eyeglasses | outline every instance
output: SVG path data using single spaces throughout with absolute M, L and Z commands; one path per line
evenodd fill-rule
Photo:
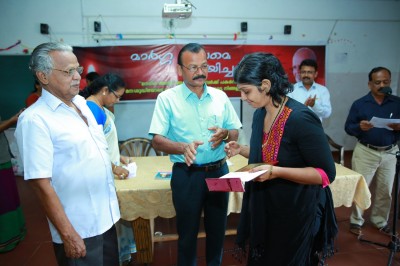
M 75 73 L 75 71 L 79 73 L 77 74 L 82 74 L 84 69 L 81 65 L 80 67 L 74 68 L 68 69 L 70 70 L 65 70 L 57 69 L 53 68 L 52 70 L 56 70 L 62 72 L 63 72 L 69 76 L 72 77 Z
M 203 72 L 208 70 L 208 64 L 204 64 L 200 66 L 191 65 L 188 67 L 187 67 L 183 65 L 180 65 L 189 70 L 189 72 L 194 73 L 198 71 L 198 69 L 201 69 Z
M 120 96 L 117 94 L 112 90 L 110 90 L 118 100 L 123 96 Z

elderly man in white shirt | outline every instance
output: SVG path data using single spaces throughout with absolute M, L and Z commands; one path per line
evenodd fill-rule
M 43 88 L 42 95 L 37 102 L 23 112 L 20 116 L 15 134 L 24 165 L 25 180 L 29 180 L 40 200 L 43 206 L 48 219 L 56 257 L 59 265 L 118 265 L 118 246 L 116 232 L 114 224 L 120 219 L 119 209 L 109 157 L 107 151 L 107 143 L 102 131 L 88 107 L 84 98 L 78 95 L 82 70 L 74 53 L 71 46 L 58 43 L 44 43 L 35 48 L 32 54 L 30 62 L 30 69 Z
M 326 118 L 330 117 L 332 110 L 330 100 L 330 94 L 327 88 L 315 82 L 314 81 L 318 74 L 318 67 L 316 61 L 312 59 L 304 59 L 300 65 L 300 75 L 301 81 L 295 84 L 293 92 L 289 93 L 288 96 L 304 104 L 310 108 L 319 117 L 321 121 Z

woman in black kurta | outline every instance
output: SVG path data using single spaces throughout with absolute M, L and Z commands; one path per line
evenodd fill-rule
M 245 56 L 235 69 L 234 78 L 244 100 L 257 109 L 254 113 L 250 146 L 242 146 L 232 141 L 225 146 L 229 157 L 239 153 L 249 158 L 249 163 L 266 163 L 264 165 L 254 168 L 253 171 L 268 169 L 268 171 L 252 182 L 247 181 L 238 231 L 237 243 L 244 249 L 249 240 L 248 265 L 298 266 L 305 265 L 316 265 L 333 252 L 333 239 L 338 234 L 331 193 L 328 184 L 335 179 L 335 166 L 329 146 L 319 118 L 303 104 L 285 96 L 292 88 L 278 59 L 271 54 L 255 53 Z

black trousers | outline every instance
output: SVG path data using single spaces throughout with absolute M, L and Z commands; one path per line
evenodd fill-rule
M 204 210 L 204 226 L 206 234 L 206 261 L 208 266 L 221 265 L 227 217 L 227 209 L 229 197 L 229 193 L 225 192 L 209 192 L 204 178 L 215 177 L 219 177 L 229 172 L 227 164 L 226 163 L 218 169 L 210 172 L 200 171 L 189 168 L 183 164 L 174 164 L 173 169 L 171 184 L 173 202 L 176 212 L 177 231 L 179 236 L 178 243 L 178 266 L 187 266 L 196 265 L 197 236 L 202 212 Z
M 116 229 L 114 224 L 110 229 L 101 235 L 83 239 L 86 247 L 86 257 L 77 259 L 67 258 L 64 249 L 64 244 L 53 243 L 53 245 L 57 261 L 59 266 L 102 266 L 118 266 L 119 264 L 118 246 Z

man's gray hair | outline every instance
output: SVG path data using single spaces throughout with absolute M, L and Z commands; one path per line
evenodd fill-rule
M 40 71 L 49 74 L 52 70 L 54 66 L 52 58 L 49 54 L 53 51 L 63 51 L 72 52 L 73 48 L 68 44 L 53 42 L 50 42 L 41 44 L 34 49 L 31 56 L 29 64 L 29 68 L 36 80 L 36 72 Z

